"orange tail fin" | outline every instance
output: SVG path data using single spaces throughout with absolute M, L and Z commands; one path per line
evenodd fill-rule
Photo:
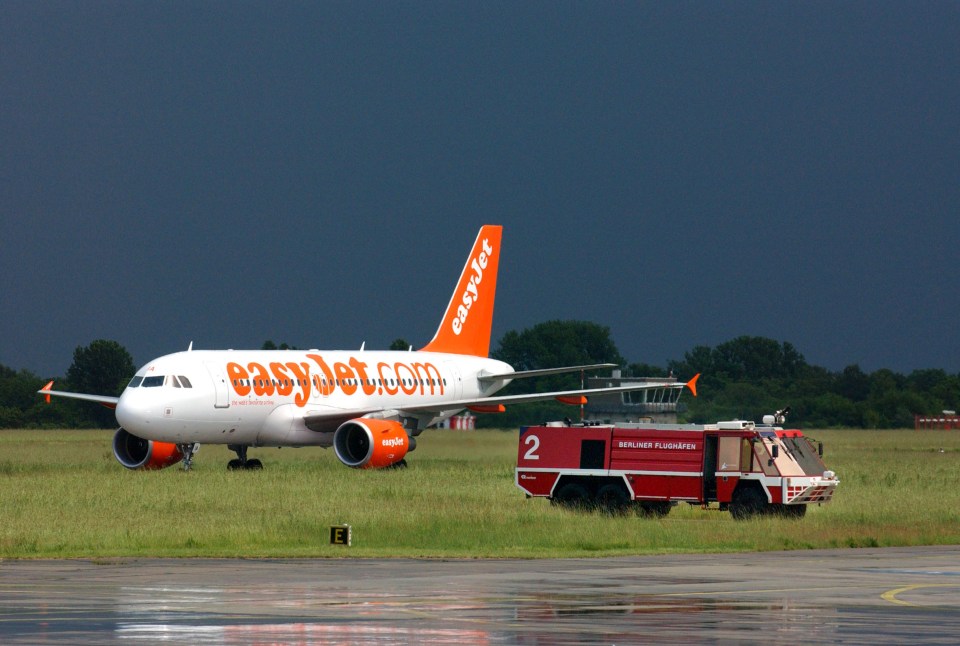
M 485 225 L 480 230 L 439 327 L 433 339 L 422 349 L 428 351 L 487 357 L 489 352 L 502 230 L 500 225 Z

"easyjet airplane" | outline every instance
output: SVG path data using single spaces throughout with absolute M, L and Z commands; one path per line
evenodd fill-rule
M 220 350 L 190 350 L 157 358 L 140 368 L 119 397 L 53 391 L 51 381 L 39 392 L 49 399 L 51 395 L 93 401 L 114 408 L 120 426 L 113 438 L 114 456 L 128 469 L 161 469 L 183 460 L 186 470 L 200 444 L 227 444 L 237 455 L 228 468 L 263 468 L 260 460 L 247 458 L 248 447 L 333 446 L 337 456 L 347 467 L 385 468 L 402 462 L 421 431 L 467 408 L 477 412 L 502 412 L 507 404 L 553 399 L 576 405 L 585 403 L 585 395 L 665 387 L 661 385 L 640 385 L 507 396 L 494 395 L 513 379 L 614 366 L 606 364 L 517 372 L 506 363 L 488 357 L 501 238 L 501 226 L 482 226 L 435 336 L 420 351 L 354 351 L 288 350 L 258 351 Z M 686 385 L 695 393 L 696 376 Z M 685 384 L 669 384 L 667 388 L 683 388 Z

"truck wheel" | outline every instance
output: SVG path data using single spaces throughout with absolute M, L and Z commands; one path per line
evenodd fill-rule
M 672 507 L 672 503 L 664 501 L 644 501 L 638 503 L 637 511 L 641 516 L 648 517 L 661 518 L 668 515 Z
M 743 520 L 761 514 L 766 510 L 767 502 L 763 493 L 758 489 L 754 487 L 747 487 L 737 490 L 729 506 L 729 510 L 733 518 L 739 520 Z
M 611 483 L 602 486 L 598 491 L 597 496 L 597 504 L 600 510 L 611 515 L 622 515 L 627 509 L 630 502 L 630 498 L 628 493 L 622 484 L 616 483 Z
M 573 510 L 587 510 L 591 505 L 590 495 L 586 488 L 579 484 L 575 483 L 568 483 L 561 486 L 554 495 L 551 501 L 553 504 Z

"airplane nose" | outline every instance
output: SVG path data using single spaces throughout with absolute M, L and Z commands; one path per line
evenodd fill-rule
M 129 395 L 125 392 L 121 397 L 117 404 L 115 414 L 117 421 L 121 427 L 129 431 L 133 431 L 144 426 L 147 420 L 147 411 L 143 401 L 139 401 L 141 398 Z

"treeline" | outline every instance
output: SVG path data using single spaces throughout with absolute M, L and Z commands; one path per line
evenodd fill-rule
M 789 406 L 791 411 L 788 422 L 809 428 L 913 428 L 915 414 L 932 414 L 960 408 L 960 376 L 937 369 L 917 370 L 905 375 L 884 368 L 867 374 L 856 364 L 835 372 L 808 363 L 792 344 L 761 337 L 742 336 L 714 347 L 696 346 L 681 359 L 670 361 L 664 366 L 636 363 L 628 364 L 619 354 L 606 327 L 580 321 L 550 321 L 520 332 L 508 332 L 493 355 L 521 370 L 567 365 L 609 362 L 624 366 L 623 375 L 637 377 L 665 377 L 671 374 L 684 381 L 699 373 L 698 398 L 685 391 L 680 401 L 688 407 L 681 415 L 682 422 L 704 423 L 734 419 L 756 420 Z M 568 406 L 543 404 L 533 408 L 515 407 L 497 419 L 482 416 L 477 423 L 483 426 L 501 425 L 510 426 L 552 419 L 576 418 L 578 411 Z M 546 389 L 555 390 L 580 387 L 580 375 L 555 376 L 541 382 L 524 380 L 511 383 L 509 392 L 529 392 Z
M 914 414 L 934 414 L 946 409 L 956 410 L 960 401 L 960 376 L 937 369 L 916 370 L 906 375 L 883 368 L 867 374 L 856 363 L 836 372 L 808 364 L 792 344 L 759 337 L 740 337 L 713 348 L 699 346 L 686 353 L 683 360 L 669 362 L 668 367 L 675 375 L 684 376 L 701 373 L 698 398 L 683 397 L 689 408 L 686 414 L 692 421 L 705 422 L 736 418 L 758 420 L 765 414 L 790 406 L 790 421 L 808 428 L 895 428 L 914 427 Z
M 683 381 L 700 372 L 697 399 L 685 393 L 681 400 L 688 407 L 682 415 L 683 421 L 702 423 L 739 418 L 754 420 L 790 405 L 790 423 L 806 427 L 894 428 L 913 427 L 914 414 L 932 414 L 960 408 L 960 376 L 937 369 L 917 370 L 905 375 L 884 368 L 868 374 L 854 364 L 836 372 L 809 364 L 792 344 L 761 337 L 740 337 L 714 347 L 698 346 L 664 366 L 626 362 L 610 337 L 609 328 L 583 321 L 549 321 L 525 330 L 506 332 L 490 355 L 511 364 L 518 371 L 569 365 L 612 363 L 622 367 L 624 376 L 660 377 L 672 374 Z M 60 399 L 48 406 L 37 392 L 50 379 L 0 365 L 0 428 L 102 428 L 115 426 L 113 411 L 87 402 Z M 134 359 L 115 341 L 98 340 L 85 347 L 78 347 L 66 376 L 55 380 L 55 389 L 105 395 L 118 395 L 135 371 Z M 508 407 L 507 414 L 478 416 L 479 427 L 509 427 L 578 415 L 578 409 L 552 402 Z M 503 394 L 580 388 L 579 373 L 515 380 Z M 407 342 L 397 338 L 391 349 L 407 349 Z M 278 347 L 268 340 L 263 348 Z
M 0 428 L 108 428 L 116 425 L 113 410 L 88 402 L 58 398 L 55 405 L 47 405 L 44 398 L 36 392 L 53 378 L 55 390 L 114 396 L 119 395 L 136 370 L 132 357 L 126 349 L 115 341 L 95 340 L 90 345 L 76 348 L 73 361 L 64 377 L 42 378 L 26 370 L 17 371 L 0 364 Z

